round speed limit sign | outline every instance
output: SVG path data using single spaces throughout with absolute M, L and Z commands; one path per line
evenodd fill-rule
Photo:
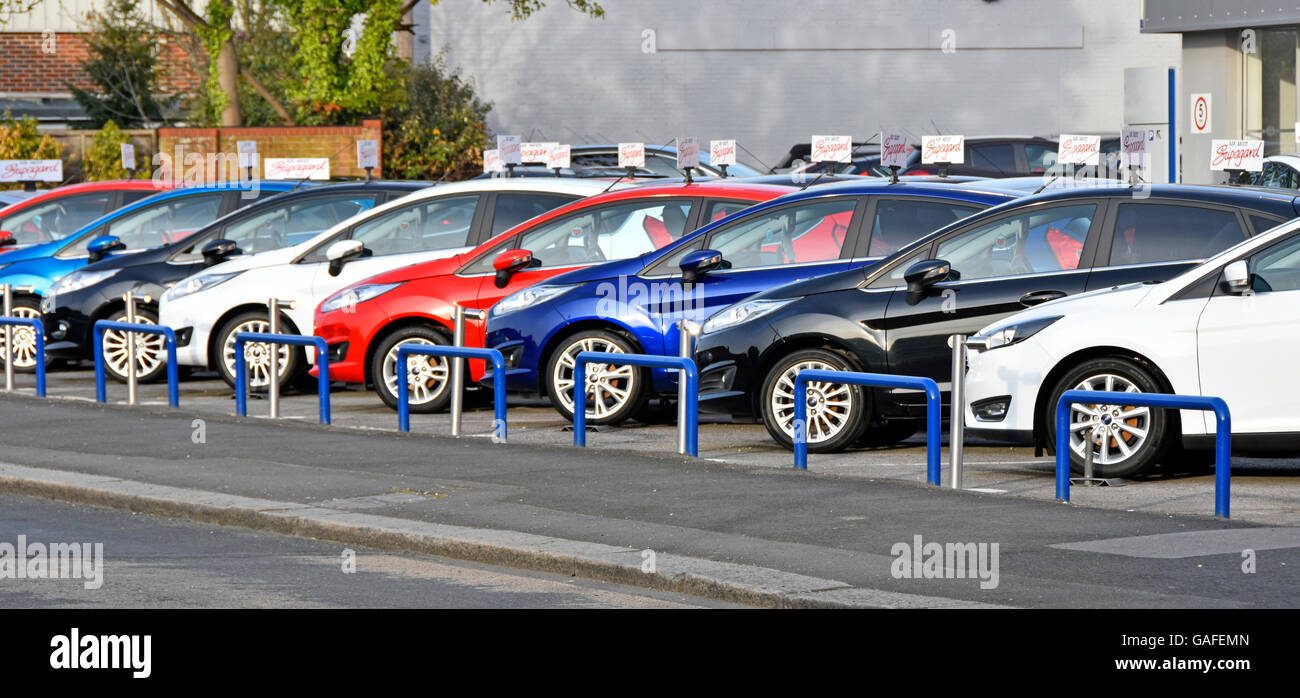
M 1196 94 L 1192 95 L 1191 119 L 1192 133 L 1207 133 L 1211 131 L 1211 94 Z

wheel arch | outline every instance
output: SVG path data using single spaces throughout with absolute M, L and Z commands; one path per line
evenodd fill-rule
M 581 331 L 591 329 L 608 331 L 618 334 L 626 339 L 639 352 L 645 353 L 644 346 L 630 329 L 616 322 L 602 319 L 584 319 L 557 328 L 548 339 L 539 355 L 538 372 L 538 393 L 544 397 L 549 397 L 549 391 L 547 387 L 546 371 L 552 357 L 559 345 L 569 337 Z
M 1049 427 L 1046 417 L 1046 410 L 1051 394 L 1055 392 L 1055 387 L 1065 374 L 1083 362 L 1095 359 L 1114 358 L 1130 360 L 1149 370 L 1164 392 L 1173 393 L 1172 383 L 1157 363 L 1142 353 L 1131 349 L 1117 346 L 1097 346 L 1079 350 L 1060 359 L 1047 374 L 1041 384 L 1035 400 L 1033 430 L 1034 447 L 1050 454 L 1054 453 L 1047 443 L 1047 431 Z M 1180 411 L 1173 410 L 1170 422 L 1171 434 L 1181 434 Z
M 450 340 L 454 329 L 445 323 L 441 318 L 425 315 L 409 315 L 390 319 L 389 322 L 376 331 L 367 344 L 363 367 L 365 381 L 368 386 L 374 381 L 372 369 L 372 361 L 378 347 L 392 334 L 405 328 L 420 326 L 430 327 L 446 334 Z
M 219 347 L 219 341 L 226 324 L 235 317 L 246 312 L 259 312 L 265 314 L 269 314 L 269 306 L 264 303 L 246 303 L 232 307 L 222 314 L 213 325 L 213 331 L 209 334 L 208 343 L 208 369 L 213 370 L 217 369 L 220 354 Z M 282 329 L 289 333 L 300 333 L 298 327 L 287 314 L 282 314 L 282 320 L 287 324 Z
M 794 353 L 808 349 L 823 349 L 831 351 L 842 356 L 858 371 L 866 371 L 871 367 L 863 361 L 842 338 L 827 334 L 813 333 L 784 338 L 766 349 L 761 356 L 757 365 L 756 381 L 750 392 L 749 398 L 752 414 L 761 415 L 762 387 L 766 382 L 769 373 L 778 361 Z M 871 389 L 864 389 L 867 395 L 870 409 Z

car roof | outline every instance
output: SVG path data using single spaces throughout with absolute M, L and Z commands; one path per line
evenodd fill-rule
M 1006 189 L 981 186 L 985 180 L 957 181 L 953 178 L 943 182 L 940 178 L 921 177 L 914 180 L 901 178 L 897 183 L 887 178 L 863 177 L 853 180 L 835 182 L 794 192 L 781 197 L 781 201 L 790 201 L 820 196 L 902 194 L 994 202 L 1009 201 L 1019 197 L 1020 193 Z
M 493 177 L 440 184 L 422 189 L 412 195 L 418 197 L 431 197 L 462 192 L 478 192 L 523 190 L 582 196 L 589 196 L 603 191 L 612 186 L 619 187 L 628 186 L 623 182 L 616 183 L 559 177 L 546 178 L 534 177 Z

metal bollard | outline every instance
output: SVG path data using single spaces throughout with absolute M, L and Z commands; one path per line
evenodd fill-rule
M 6 392 L 12 391 L 14 386 L 13 367 L 13 351 L 12 342 L 14 334 L 11 326 L 5 324 L 4 329 L 5 353 L 5 388 Z M 3 294 L 3 311 L 5 317 L 12 317 L 12 288 L 10 284 L 2 284 L 0 288 Z
M 694 360 L 694 348 L 695 338 L 700 330 L 700 325 L 687 319 L 678 320 L 677 326 L 679 331 L 679 356 Z M 688 416 L 687 380 L 679 378 L 678 397 L 678 425 L 686 424 Z M 687 429 L 678 428 L 678 444 L 679 454 L 687 454 Z
M 128 397 L 128 405 L 136 405 L 137 399 L 136 336 L 134 332 L 126 332 L 126 338 Z M 128 291 L 123 297 L 126 305 L 126 321 L 131 324 L 137 324 L 137 319 L 135 308 L 135 296 Z
M 987 346 L 986 341 L 981 339 L 971 339 L 965 335 L 951 335 L 948 342 L 952 349 L 950 413 L 950 486 L 954 489 L 963 489 L 964 445 L 964 415 L 965 407 L 964 386 L 968 349 L 984 350 Z
M 274 419 L 280 417 L 279 404 L 280 395 L 278 354 L 281 345 L 277 344 L 269 344 L 268 398 L 270 403 L 269 416 Z M 269 334 L 281 334 L 279 315 L 281 309 L 292 309 L 296 307 L 296 301 L 282 301 L 273 297 L 268 300 Z
M 451 428 L 451 436 L 456 437 L 461 436 L 462 424 L 464 376 L 465 361 L 464 357 L 455 357 L 450 359 L 451 363 L 451 398 L 450 407 L 452 423 Z M 479 320 L 486 319 L 486 311 L 466 308 L 455 304 L 453 311 L 453 323 L 454 329 L 453 346 L 463 347 L 465 339 L 465 318 L 470 317 Z

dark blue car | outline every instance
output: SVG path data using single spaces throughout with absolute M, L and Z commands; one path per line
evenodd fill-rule
M 901 182 L 867 179 L 819 186 L 789 194 L 712 223 L 655 252 L 564 274 L 504 298 L 491 309 L 486 329 L 486 346 L 498 349 L 506 356 L 508 390 L 547 395 L 560 414 L 572 418 L 573 358 L 583 350 L 677 355 L 679 338 L 676 321 L 684 319 L 699 323 L 717 311 L 755 293 L 785 283 L 871 264 L 930 232 L 996 204 L 1015 199 L 1027 192 L 986 187 L 977 182 Z M 613 424 L 634 416 L 652 396 L 674 392 L 677 378 L 672 372 L 596 365 L 589 367 L 588 420 L 593 424 Z

